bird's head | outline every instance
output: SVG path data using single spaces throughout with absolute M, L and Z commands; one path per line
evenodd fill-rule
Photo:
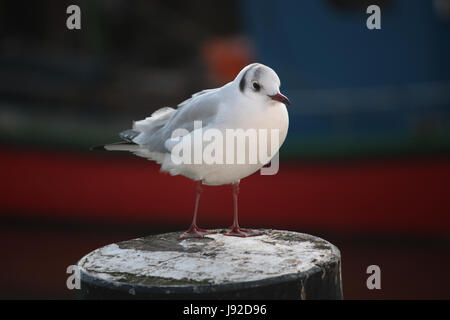
M 287 97 L 280 93 L 280 79 L 273 69 L 258 63 L 253 63 L 241 70 L 235 80 L 238 84 L 239 89 L 241 93 L 254 100 L 264 103 L 272 104 L 279 102 L 290 106 L 290 102 Z

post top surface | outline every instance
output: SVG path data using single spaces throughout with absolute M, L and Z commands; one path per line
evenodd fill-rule
M 260 236 L 245 238 L 224 236 L 221 230 L 216 230 L 220 233 L 208 235 L 201 239 L 195 238 L 191 239 L 177 240 L 181 232 L 176 232 L 149 236 L 108 245 L 93 251 L 82 258 L 78 263 L 82 272 L 93 278 L 113 283 L 149 286 L 166 286 L 218 285 L 262 280 L 287 275 L 304 273 L 340 259 L 340 254 L 338 249 L 330 243 L 320 238 L 305 234 L 290 231 L 268 230 L 261 230 L 264 234 Z

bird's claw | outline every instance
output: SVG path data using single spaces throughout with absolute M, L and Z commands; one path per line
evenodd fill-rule
M 215 234 L 218 232 L 213 230 L 208 230 L 201 228 L 197 227 L 197 231 L 201 232 L 202 233 L 211 234 Z
M 228 232 L 223 235 L 229 236 L 246 237 L 250 237 L 262 235 L 262 233 L 257 231 L 245 229 L 243 228 L 232 226 Z
M 212 234 L 217 233 L 216 231 L 212 231 L 200 228 L 196 226 L 191 226 L 190 228 L 179 236 L 179 240 L 190 238 L 204 238 L 204 236 L 208 234 Z

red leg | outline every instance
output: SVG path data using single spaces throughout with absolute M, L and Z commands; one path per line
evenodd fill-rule
M 231 236 L 246 237 L 253 236 L 257 236 L 262 234 L 262 233 L 246 229 L 244 229 L 239 226 L 238 217 L 238 201 L 239 185 L 239 181 L 232 184 L 233 195 L 234 215 L 233 223 L 230 227 L 230 230 L 224 235 Z
M 217 233 L 213 231 L 209 231 L 198 227 L 197 224 L 197 217 L 198 209 L 199 205 L 200 195 L 202 191 L 202 184 L 201 180 L 196 182 L 196 198 L 195 203 L 194 214 L 192 222 L 190 226 L 187 231 L 180 235 L 179 239 L 192 238 L 203 238 L 205 233 L 208 234 Z

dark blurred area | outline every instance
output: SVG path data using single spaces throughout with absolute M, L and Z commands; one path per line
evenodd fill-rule
M 450 276 L 444 271 L 450 259 L 450 0 L 421 1 L 393 0 L 375 1 L 339 0 L 283 1 L 127 1 L 123 0 L 67 1 L 4 1 L 0 2 L 0 240 L 7 246 L 0 268 L 0 298 L 75 298 L 75 293 L 66 288 L 67 267 L 92 250 L 110 243 L 155 233 L 183 230 L 189 225 L 194 204 L 194 182 L 158 173 L 159 166 L 129 154 L 89 152 L 89 147 L 118 140 L 117 133 L 161 107 L 174 106 L 199 90 L 220 86 L 233 79 L 244 65 L 257 61 L 272 67 L 280 76 L 283 91 L 291 100 L 289 133 L 280 153 L 280 172 L 274 176 L 253 175 L 242 181 L 240 202 L 241 222 L 244 226 L 285 229 L 318 235 L 341 249 L 344 297 L 350 299 L 449 299 Z M 232 219 L 231 187 L 208 187 L 200 205 L 200 224 L 205 227 L 227 227 Z M 381 9 L 381 30 L 366 29 L 366 7 L 377 3 Z M 379 264 L 382 274 L 382 290 L 368 290 L 366 267 Z M 68 30 L 66 8 L 73 3 L 81 8 L 81 30 Z

